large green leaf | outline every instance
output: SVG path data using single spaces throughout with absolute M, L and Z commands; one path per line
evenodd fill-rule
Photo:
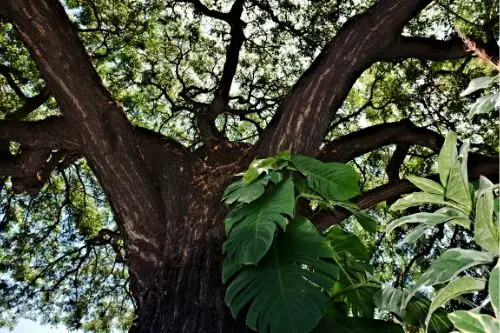
M 500 93 L 495 93 L 493 94 L 489 94 L 478 98 L 472 106 L 468 115 L 469 119 L 471 119 L 474 115 L 483 113 L 487 113 L 493 110 L 494 110 L 495 106 L 500 98 Z
M 311 332 L 316 333 L 386 333 L 404 333 L 404 330 L 401 325 L 390 322 L 368 318 L 357 318 L 334 317 L 321 320 L 317 327 Z
M 500 320 L 500 261 L 497 261 L 496 266 L 491 270 L 490 277 L 488 285 L 489 291 L 489 295 L 491 299 L 491 304 L 494 310 L 497 320 Z
M 225 299 L 234 317 L 244 308 L 248 306 L 246 325 L 263 333 L 309 332 L 316 326 L 322 315 L 322 311 L 327 301 L 326 291 L 330 289 L 339 275 L 337 266 L 322 259 L 331 257 L 332 251 L 328 241 L 320 235 L 310 221 L 305 218 L 301 217 L 290 222 L 286 231 L 279 234 L 277 240 L 258 266 L 247 266 L 241 269 L 227 288 Z
M 487 88 L 495 81 L 496 77 L 495 76 L 491 77 L 485 76 L 484 77 L 480 77 L 473 79 L 470 81 L 468 86 L 465 90 L 461 92 L 460 96 L 462 97 L 470 94 L 478 90 L 482 90 Z
M 356 219 L 365 230 L 371 233 L 375 233 L 377 231 L 377 227 L 378 221 L 372 216 L 362 211 L 355 205 L 351 203 L 347 202 L 341 202 L 337 201 L 333 203 L 337 206 L 342 207 L 350 212 Z
M 398 243 L 398 247 L 404 244 L 413 244 L 423 235 L 424 235 L 427 230 L 431 228 L 431 227 L 425 224 L 421 224 L 412 229 L 411 231 L 407 233 L 405 237 Z
M 263 195 L 265 191 L 266 186 L 270 180 L 275 181 L 279 180 L 281 176 L 280 173 L 272 172 L 272 173 L 264 175 L 248 183 L 244 179 L 240 179 L 230 184 L 226 189 L 223 196 L 223 200 L 228 206 L 236 202 L 245 203 L 249 203 L 257 199 Z
M 446 187 L 448 179 L 451 169 L 456 162 L 458 153 L 457 150 L 457 135 L 453 132 L 449 132 L 446 137 L 442 148 L 439 154 L 438 161 L 438 170 L 441 183 L 444 187 Z
M 403 309 L 411 298 L 416 292 L 420 288 L 424 286 L 431 286 L 449 281 L 461 272 L 471 267 L 476 265 L 489 263 L 493 261 L 494 255 L 489 253 L 472 250 L 456 249 L 450 249 L 443 253 L 438 259 L 434 261 L 424 274 L 418 279 L 414 286 L 412 291 L 408 295 L 405 301 L 402 305 Z
M 369 260 L 370 256 L 368 251 L 364 245 L 359 238 L 355 234 L 345 231 L 339 226 L 335 226 L 328 230 L 325 236 L 329 240 L 332 247 L 334 251 L 339 258 L 343 258 L 346 252 L 348 252 L 355 258 L 359 260 Z
M 445 191 L 444 187 L 440 184 L 432 180 L 425 178 L 411 175 L 406 177 L 409 181 L 421 190 L 428 193 L 444 196 Z
M 465 333 L 496 333 L 500 332 L 500 321 L 491 316 L 478 314 L 468 311 L 460 310 L 449 314 L 448 316 L 454 325 L 460 332 Z
M 417 192 L 406 196 L 396 201 L 390 208 L 390 210 L 395 211 L 402 211 L 410 207 L 423 205 L 427 204 L 442 205 L 447 205 L 459 210 L 462 210 L 462 208 L 455 204 L 445 201 L 442 195 L 433 194 L 424 192 Z
M 416 327 L 425 328 L 425 323 L 426 315 L 429 309 L 431 302 L 427 299 L 421 296 L 413 296 L 406 306 L 403 312 L 401 309 L 403 308 L 402 304 L 408 296 L 409 292 L 403 291 L 389 286 L 385 286 L 373 296 L 373 301 L 377 308 L 391 312 L 397 315 L 400 319 L 406 323 Z M 452 325 L 447 317 L 447 313 L 442 309 L 439 309 L 432 314 L 431 319 L 427 327 L 427 333 L 446 333 L 450 332 Z
M 277 224 L 284 230 L 286 228 L 287 220 L 286 216 L 292 217 L 294 210 L 294 186 L 291 179 L 287 178 L 279 183 L 273 192 L 233 211 L 225 220 L 226 232 L 228 233 L 228 237 L 224 244 L 224 250 L 227 254 L 229 258 L 239 264 L 257 264 L 269 249 L 273 241 Z
M 479 183 L 478 196 L 476 204 L 476 214 L 474 234 L 474 239 L 478 245 L 479 245 L 484 249 L 490 252 L 499 254 L 500 250 L 500 242 L 499 231 L 493 219 L 494 199 L 492 189 L 493 184 L 486 178 L 481 176 Z
M 454 218 L 445 214 L 433 213 L 421 212 L 423 213 L 418 213 L 402 217 L 391 222 L 387 227 L 386 233 L 388 234 L 398 227 L 405 224 L 414 223 L 423 223 L 429 226 L 432 226 L 449 221 Z
M 336 163 L 326 163 L 301 155 L 293 155 L 291 161 L 298 171 L 306 176 L 309 186 L 326 199 L 344 201 L 360 194 L 358 182 L 359 177 L 354 169 L 346 164 Z
M 445 196 L 446 199 L 452 200 L 460 206 L 462 210 L 465 214 L 470 214 L 472 208 L 472 204 L 471 195 L 469 191 L 469 186 L 468 181 L 464 178 L 462 170 L 462 160 L 458 158 L 453 165 L 450 170 L 446 187 Z
M 434 311 L 452 299 L 465 293 L 469 293 L 483 290 L 486 285 L 486 281 L 483 279 L 479 279 L 471 277 L 464 277 L 450 282 L 437 293 L 433 300 L 427 315 L 426 321 L 426 325 L 428 325 Z
M 348 305 L 353 316 L 372 317 L 374 313 L 374 305 L 372 301 L 373 296 L 380 288 L 380 283 L 371 280 L 368 272 L 371 268 L 367 263 L 368 257 L 364 247 L 355 235 L 350 236 L 337 228 L 333 228 L 331 234 L 327 237 L 331 240 L 331 244 L 333 251 L 333 258 L 340 270 L 340 280 L 332 290 L 332 299 L 345 301 Z M 360 246 L 360 249 L 353 248 Z M 351 239 L 353 243 L 348 243 Z

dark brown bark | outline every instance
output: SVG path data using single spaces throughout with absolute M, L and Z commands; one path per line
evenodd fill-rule
M 382 51 L 399 47 L 402 40 L 398 37 L 402 27 L 431 0 L 381 0 L 365 13 L 352 19 L 325 48 L 320 56 L 298 82 L 280 107 L 273 122 L 266 130 L 256 148 L 217 140 L 206 153 L 207 160 L 203 161 L 179 144 L 151 131 L 133 127 L 126 118 L 123 111 L 103 85 L 74 29 L 58 0 L 0 0 L 0 13 L 13 23 L 37 64 L 49 90 L 60 106 L 63 116 L 36 122 L 22 122 L 18 119 L 0 121 L 0 139 L 18 141 L 23 148 L 21 153 L 0 162 L 0 174 L 31 180 L 35 177 L 38 187 L 55 164 L 46 162 L 49 154 L 67 154 L 69 159 L 84 156 L 98 178 L 114 211 L 127 249 L 132 292 L 138 307 L 138 318 L 131 332 L 168 332 L 201 333 L 244 332 L 244 322 L 235 322 L 228 313 L 223 301 L 224 289 L 220 278 L 221 245 L 224 238 L 223 219 L 226 212 L 220 201 L 221 194 L 231 175 L 237 173 L 256 155 L 269 154 L 281 149 L 291 148 L 295 152 L 316 155 L 332 118 L 358 76 L 375 61 L 388 59 Z M 386 124 L 375 140 L 366 140 L 366 130 L 327 145 L 321 156 L 325 160 L 347 161 L 358 155 L 392 143 L 409 145 L 418 144 L 439 149 L 443 138 L 406 122 L 393 124 Z M 244 40 L 243 25 L 240 19 L 244 1 L 237 0 L 229 13 L 223 13 L 211 10 L 197 0 L 189 0 L 197 9 L 206 15 L 228 22 L 231 26 L 231 40 L 223 73 L 214 101 L 209 105 L 206 126 L 210 127 L 215 115 L 227 107 L 230 86 L 236 70 L 238 54 Z M 396 181 L 397 187 L 392 184 L 377 190 L 382 197 L 398 195 L 409 188 L 403 181 Z M 491 161 L 477 157 L 477 167 L 491 172 Z M 440 48 L 439 59 L 456 58 L 459 51 L 453 49 L 447 53 Z M 369 207 L 374 198 L 361 197 L 361 207 Z M 426 55 L 404 54 L 397 57 L 417 56 L 429 57 L 432 45 Z M 416 135 L 407 136 L 409 128 Z
M 398 42 L 400 31 L 407 22 L 428 4 L 431 0 L 381 0 L 366 12 L 353 18 L 346 23 L 294 86 L 287 97 L 280 106 L 273 120 L 262 136 L 258 145 L 259 153 L 263 155 L 271 154 L 281 150 L 288 149 L 293 152 L 312 155 L 316 153 L 325 136 L 330 123 L 336 111 L 340 107 L 347 95 L 352 85 L 362 72 L 375 62 L 383 59 L 382 54 Z

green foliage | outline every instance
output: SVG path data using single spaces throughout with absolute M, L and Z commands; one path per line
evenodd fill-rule
M 345 164 L 335 163 L 325 163 L 305 156 L 297 155 L 293 155 L 291 161 L 297 170 L 307 177 L 308 186 L 324 198 L 328 200 L 333 200 L 344 201 L 352 198 L 360 193 L 358 182 L 359 178 L 355 170 Z
M 246 308 L 246 321 L 248 326 L 261 332 L 310 332 L 322 318 L 328 318 L 314 331 L 331 329 L 341 326 L 343 330 L 364 331 L 369 323 L 378 329 L 383 328 L 390 332 L 401 332 L 398 325 L 372 320 L 352 321 L 341 323 L 324 314 L 332 313 L 326 305 L 332 302 L 345 309 L 353 316 L 370 318 L 374 316 L 373 294 L 380 289 L 380 285 L 369 273 L 369 252 L 357 236 L 336 226 L 321 236 L 312 223 L 306 218 L 297 214 L 297 205 L 306 205 L 311 213 L 320 209 L 332 210 L 339 206 L 356 215 L 360 225 L 370 232 L 375 232 L 377 224 L 374 218 L 362 212 L 352 203 L 345 200 L 359 194 L 358 176 L 350 166 L 337 163 L 324 163 L 308 157 L 281 152 L 274 157 L 253 161 L 241 177 L 228 186 L 223 199 L 231 209 L 225 221 L 227 239 L 224 244 L 225 259 L 222 273 L 224 282 L 228 283 L 225 300 L 235 317 Z
M 405 307 L 403 304 L 408 298 L 409 292 L 398 289 L 388 286 L 384 286 L 381 290 L 374 295 L 373 300 L 378 309 L 389 311 L 399 317 L 403 322 L 416 327 L 427 328 L 428 333 L 442 333 L 449 332 L 452 327 L 451 323 L 447 317 L 447 313 L 441 309 L 432 312 L 430 319 L 426 322 L 426 317 L 431 305 L 431 301 L 423 296 L 417 295 L 412 296 Z
M 495 333 L 500 331 L 500 321 L 488 315 L 484 315 L 478 314 L 468 311 L 461 310 L 450 314 L 449 317 L 450 319 L 458 330 L 463 333 Z
M 251 302 L 246 315 L 248 326 L 261 332 L 308 332 L 316 325 L 321 316 L 323 308 L 327 300 L 326 290 L 330 290 L 334 280 L 338 278 L 338 269 L 335 265 L 324 260 L 331 256 L 332 251 L 327 241 L 320 236 L 310 221 L 302 217 L 298 217 L 289 223 L 287 230 L 279 235 L 276 241 L 266 255 L 257 266 L 245 266 L 228 286 L 225 299 L 235 317 L 247 304 Z
M 498 225 L 494 218 L 494 191 L 498 187 L 482 176 L 474 194 L 470 189 L 474 187 L 467 180 L 467 163 L 468 143 L 464 144 L 459 155 L 456 149 L 456 134 L 449 133 L 439 156 L 438 167 L 442 190 L 436 182 L 425 181 L 415 177 L 409 179 L 424 192 L 414 193 L 398 201 L 390 208 L 397 210 L 424 204 L 441 205 L 446 206 L 433 213 L 418 213 L 397 219 L 388 226 L 387 233 L 406 223 L 420 223 L 412 232 L 417 236 L 421 236 L 426 229 L 439 224 L 457 224 L 467 228 L 474 225 L 474 239 L 483 251 L 454 248 L 446 251 L 437 258 L 415 283 L 411 291 L 401 297 L 402 291 L 393 290 L 389 293 L 383 291 L 377 294 L 375 301 L 378 306 L 396 312 L 395 306 L 399 306 L 397 313 L 404 317 L 412 299 L 420 288 L 441 285 L 426 313 L 425 325 L 428 331 L 432 330 L 432 320 L 434 312 L 452 299 L 460 299 L 462 294 L 483 291 L 486 287 L 485 280 L 466 275 L 461 277 L 473 267 L 488 265 L 498 259 L 500 242 Z M 487 315 L 479 315 L 470 311 L 456 311 L 448 315 L 454 326 L 462 332 L 489 332 L 498 331 L 499 320 Z M 490 281 L 494 286 L 489 289 L 492 306 L 498 318 L 498 264 L 490 273 Z M 467 89 L 471 91 L 486 84 L 486 80 L 477 80 Z M 399 293 L 399 298 L 393 295 Z
M 224 245 L 224 250 L 230 259 L 242 265 L 254 264 L 258 263 L 267 252 L 271 246 L 277 226 L 285 230 L 288 222 L 287 218 L 292 217 L 294 212 L 294 202 L 295 198 L 294 193 L 293 182 L 289 177 L 278 183 L 272 194 L 267 195 L 246 205 L 243 205 L 232 211 L 225 221 L 225 229 L 229 236 Z
M 478 98 L 471 107 L 469 113 L 468 117 L 471 119 L 477 114 L 487 113 L 492 111 L 495 107 L 499 107 L 500 93 L 491 93 Z M 497 76 L 491 77 L 487 76 L 472 79 L 467 88 L 459 96 L 466 96 L 475 92 L 479 90 L 483 90 L 493 86 L 498 81 L 499 77 Z

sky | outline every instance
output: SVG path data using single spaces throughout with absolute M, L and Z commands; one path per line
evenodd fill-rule
M 5 328 L 0 328 L 0 333 L 71 333 L 67 329 L 61 326 L 57 327 L 43 326 L 33 321 L 22 319 L 18 321 L 18 325 L 11 331 Z

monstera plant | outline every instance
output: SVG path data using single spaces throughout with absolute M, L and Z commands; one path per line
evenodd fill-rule
M 225 259 L 223 267 L 223 280 L 227 283 L 226 302 L 235 317 L 245 311 L 247 326 L 260 332 L 361 332 L 403 332 L 401 326 L 374 318 L 373 294 L 380 289 L 380 284 L 371 277 L 368 263 L 369 253 L 357 236 L 337 226 L 321 234 L 306 216 L 321 210 L 345 209 L 353 214 L 365 230 L 373 234 L 377 229 L 377 221 L 348 201 L 359 194 L 358 176 L 352 167 L 338 163 L 326 163 L 304 156 L 291 154 L 285 151 L 266 159 L 256 160 L 226 189 L 223 199 L 230 209 L 225 225 L 227 238 L 224 244 Z

